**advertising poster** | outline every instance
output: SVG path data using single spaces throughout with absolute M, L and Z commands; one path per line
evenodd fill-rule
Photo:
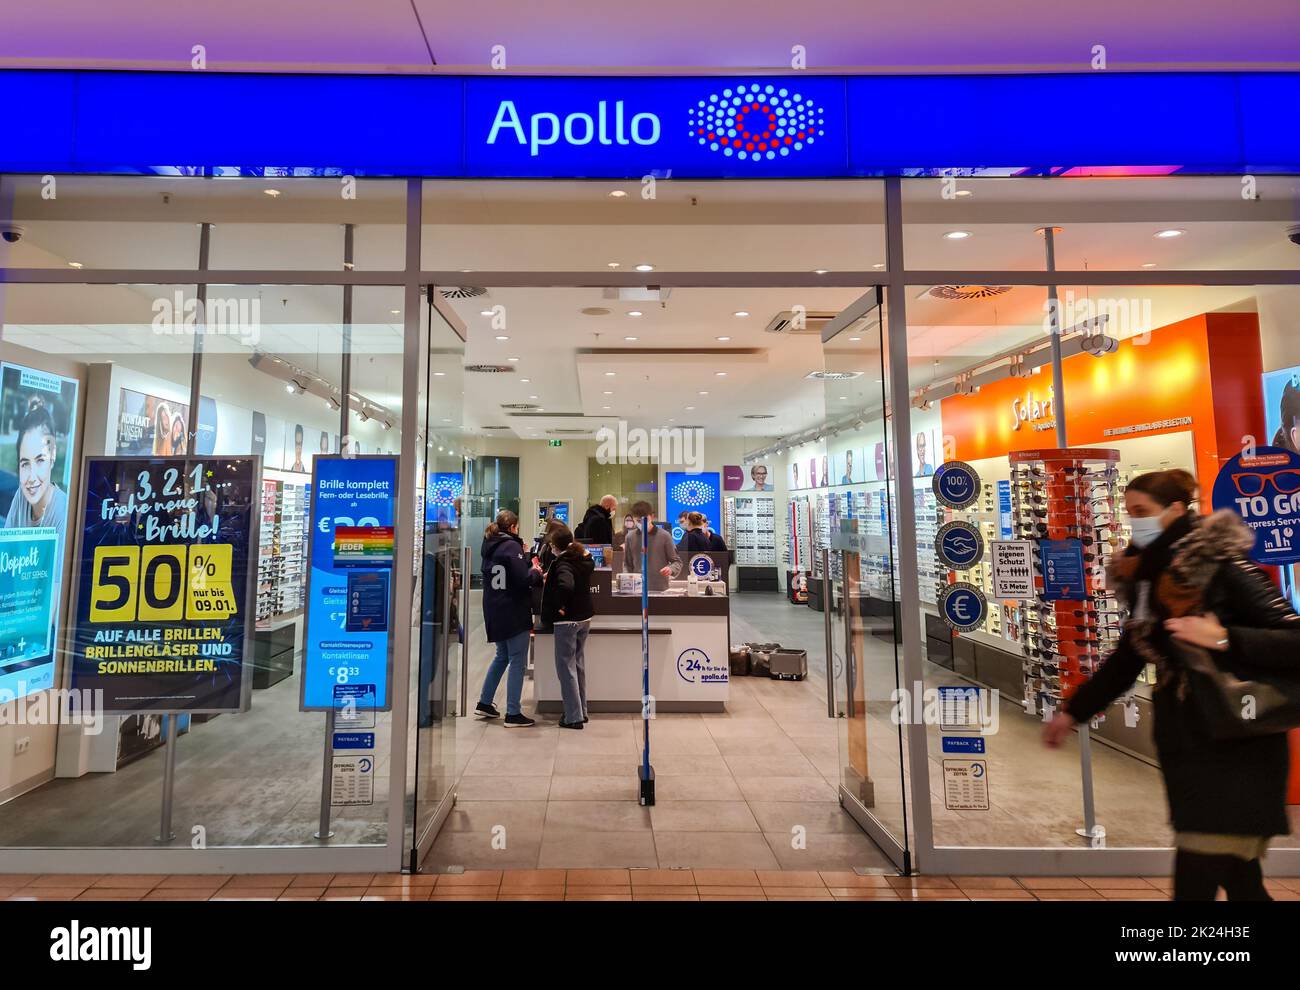
M 554 520 L 563 523 L 567 526 L 571 526 L 570 519 L 571 503 L 567 500 L 536 500 L 536 529 L 538 533 L 544 532 L 547 524 Z
M 697 474 L 682 472 L 666 472 L 665 477 L 667 495 L 666 506 L 666 522 L 671 523 L 674 543 L 680 542 L 685 533 L 685 516 L 691 512 L 698 512 L 704 515 L 707 527 L 721 527 L 722 520 L 721 505 L 720 476 L 718 472 L 705 472 Z
M 54 686 L 54 643 L 58 625 L 78 399 L 78 381 L 14 364 L 0 364 L 0 695 L 11 700 Z
M 458 525 L 459 508 L 463 491 L 464 476 L 457 472 L 431 472 L 428 477 L 425 505 L 426 524 L 442 528 L 454 528 Z
M 257 458 L 118 458 L 89 458 L 85 461 L 86 497 L 80 511 L 81 545 L 77 571 L 77 608 L 71 659 L 73 690 L 102 690 L 106 712 L 236 712 L 246 710 L 251 681 L 244 664 L 251 660 L 252 594 L 250 548 L 256 548 L 258 480 L 261 468 Z
M 1269 372 L 1263 374 L 1263 388 L 1265 407 L 1266 443 L 1296 453 L 1300 453 L 1300 366 Z
M 772 492 L 774 488 L 772 482 L 772 471 L 767 463 L 755 463 L 750 465 L 747 473 L 743 479 L 740 490 L 755 492 Z
M 309 560 L 306 617 L 306 638 L 300 700 L 301 710 L 329 710 L 338 706 L 338 686 L 365 687 L 364 696 L 375 709 L 386 710 L 390 707 L 390 626 L 394 530 L 397 507 L 397 457 L 372 455 L 358 457 L 329 455 L 314 458 L 311 492 Z
M 1300 455 L 1281 447 L 1258 447 L 1253 456 L 1238 453 L 1224 463 L 1215 481 L 1212 492 L 1212 503 L 1215 510 L 1226 509 L 1237 513 L 1255 533 L 1256 541 L 1249 557 L 1258 564 L 1281 565 L 1300 562 Z

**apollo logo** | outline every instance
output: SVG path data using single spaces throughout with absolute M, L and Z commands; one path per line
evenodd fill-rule
M 562 117 L 552 112 L 533 113 L 529 116 L 526 127 L 513 100 L 503 100 L 499 105 L 486 141 L 493 146 L 504 132 L 513 134 L 519 145 L 528 145 L 531 156 L 537 156 L 543 147 L 555 145 L 561 141 L 572 146 L 583 146 L 595 143 L 602 145 L 655 145 L 661 136 L 661 122 L 656 114 L 643 112 L 634 114 L 628 119 L 623 100 L 616 101 L 612 107 L 604 100 L 598 102 L 595 113 L 573 112 Z
M 689 112 L 689 134 L 702 146 L 728 157 L 759 163 L 798 153 L 824 136 L 825 108 L 799 93 L 783 87 L 755 83 L 738 85 L 700 100 Z

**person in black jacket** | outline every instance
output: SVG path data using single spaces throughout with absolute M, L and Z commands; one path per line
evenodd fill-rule
M 578 529 L 582 539 L 586 544 L 601 545 L 609 545 L 613 543 L 613 514 L 617 506 L 617 498 L 611 494 L 602 497 L 599 503 L 588 508 Z
M 518 517 L 510 510 L 502 510 L 487 528 L 481 550 L 485 628 L 488 641 L 496 644 L 496 655 L 485 676 L 476 714 L 489 719 L 501 717 L 493 702 L 502 676 L 508 671 L 505 726 L 510 727 L 531 727 L 536 722 L 521 713 L 521 700 L 532 628 L 531 587 L 541 581 L 541 571 L 530 559 L 518 534 Z
M 685 518 L 685 532 L 677 547 L 680 551 L 691 552 L 704 552 L 712 549 L 710 535 L 705 528 L 705 518 L 700 512 L 688 512 Z
M 543 588 L 541 619 L 544 627 L 553 631 L 556 668 L 564 706 L 564 717 L 559 724 L 561 728 L 581 730 L 588 719 L 585 679 L 585 646 L 594 609 L 591 592 L 591 581 L 595 566 L 591 556 L 566 527 L 561 524 L 550 531 L 550 542 L 556 556 L 547 574 Z
M 1230 900 L 1268 900 L 1259 863 L 1271 837 L 1290 832 L 1285 803 L 1289 768 L 1288 740 L 1284 732 L 1226 739 L 1214 737 L 1196 692 L 1214 689 L 1202 679 L 1189 677 L 1188 662 L 1205 655 L 1220 667 L 1248 680 L 1268 668 L 1300 664 L 1300 618 L 1246 555 L 1256 538 L 1236 514 L 1223 510 L 1203 519 L 1188 511 L 1196 496 L 1196 481 L 1187 471 L 1171 470 L 1143 474 L 1129 482 L 1124 498 L 1132 529 L 1132 544 L 1111 566 L 1107 577 L 1131 613 L 1116 649 L 1044 729 L 1045 744 L 1056 748 L 1076 724 L 1088 721 L 1128 690 L 1147 663 L 1156 665 L 1157 681 L 1152 697 L 1155 740 L 1175 834 L 1174 900 L 1213 900 L 1221 886 Z

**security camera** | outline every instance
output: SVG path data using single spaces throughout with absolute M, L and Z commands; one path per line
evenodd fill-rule
M 1291 243 L 1298 245 L 1300 245 L 1300 225 L 1296 225 L 1289 228 L 1287 235 Z
M 13 224 L 0 224 L 0 235 L 6 243 L 16 243 L 20 241 L 26 232 L 25 228 L 21 226 Z

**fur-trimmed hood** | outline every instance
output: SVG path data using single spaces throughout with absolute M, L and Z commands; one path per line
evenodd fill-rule
M 1182 586 L 1201 590 L 1207 586 L 1220 566 L 1226 561 L 1246 556 L 1255 544 L 1255 535 L 1238 515 L 1225 508 L 1205 517 L 1173 545 L 1173 556 L 1169 571 L 1170 575 Z

